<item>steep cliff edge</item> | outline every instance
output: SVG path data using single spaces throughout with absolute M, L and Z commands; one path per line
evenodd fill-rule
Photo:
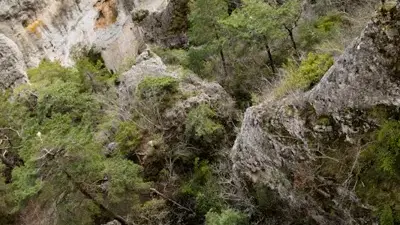
M 397 113 L 400 105 L 400 81 L 398 77 L 400 61 L 400 6 L 398 5 L 392 9 L 374 18 L 367 26 L 360 37 L 352 44 L 325 75 L 317 86 L 308 92 L 289 96 L 283 99 L 270 100 L 260 105 L 250 108 L 246 112 L 241 131 L 237 138 L 231 154 L 235 173 L 240 178 L 248 181 L 246 185 L 250 192 L 257 193 L 254 198 L 259 202 L 270 201 L 270 205 L 262 209 L 273 213 L 270 224 L 291 224 L 295 222 L 302 224 L 372 224 L 371 211 L 372 207 L 363 204 L 354 192 L 357 182 L 356 168 L 360 152 L 366 145 L 365 136 L 381 125 L 372 112 L 378 108 L 386 110 L 392 115 Z M 267 199 L 259 199 L 260 194 L 265 197 Z

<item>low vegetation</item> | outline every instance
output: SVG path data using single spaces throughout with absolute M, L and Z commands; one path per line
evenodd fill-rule
M 140 81 L 125 109 L 118 106 L 118 74 L 112 74 L 105 67 L 99 55 L 90 50 L 77 56 L 75 66 L 66 68 L 55 62 L 44 60 L 39 66 L 28 71 L 30 84 L 20 86 L 12 92 L 0 93 L 0 224 L 45 224 L 49 221 L 59 224 L 103 224 L 114 219 L 125 225 L 132 223 L 146 225 L 171 224 L 244 225 L 264 222 L 266 212 L 273 212 L 279 202 L 271 197 L 270 190 L 262 186 L 249 191 L 251 196 L 243 196 L 236 192 L 230 173 L 220 169 L 232 166 L 227 158 L 239 125 L 236 119 L 226 119 L 227 110 L 212 99 L 189 101 L 197 92 L 186 93 L 182 89 L 184 78 L 165 76 L 147 76 Z M 295 91 L 306 91 L 314 87 L 333 64 L 333 57 L 342 52 L 344 43 L 354 37 L 350 30 L 358 35 L 359 27 L 354 24 L 359 15 L 352 13 L 355 1 L 344 1 L 341 5 L 323 0 L 309 5 L 309 12 L 303 12 L 302 1 L 288 0 L 281 4 L 258 0 L 229 1 L 211 0 L 194 0 L 175 15 L 177 23 L 171 28 L 174 33 L 182 27 L 188 28 L 189 44 L 181 49 L 168 49 L 157 47 L 154 51 L 168 64 L 181 66 L 196 73 L 201 78 L 219 83 L 235 100 L 237 109 L 243 111 L 253 104 L 262 102 L 264 94 L 274 92 L 278 98 Z M 361 185 L 357 185 L 357 193 L 366 202 L 375 207 L 381 224 L 390 225 L 400 223 L 399 188 L 399 152 L 400 126 L 398 121 L 387 121 L 371 139 L 371 144 L 361 155 L 358 173 Z M 37 34 L 42 22 L 37 20 L 26 28 L 29 33 Z M 372 12 L 367 6 L 372 1 L 360 0 L 358 7 L 366 11 L 363 15 Z M 322 117 L 316 125 L 329 126 L 332 121 L 330 117 Z M 127 60 L 128 67 L 134 64 L 134 60 Z
M 285 67 L 285 76 L 281 84 L 277 87 L 276 91 L 278 95 L 283 95 L 291 91 L 299 90 L 304 91 L 311 89 L 315 84 L 317 84 L 322 77 L 328 70 L 333 64 L 333 57 L 327 54 L 323 54 L 309 53 L 305 59 L 297 66 L 295 61 L 290 61 Z
M 372 139 L 373 141 L 363 153 L 362 156 L 360 179 L 363 185 L 358 185 L 357 193 L 369 203 L 377 207 L 377 214 L 380 216 L 381 224 L 386 224 L 390 225 L 400 223 L 400 207 L 398 182 L 400 181 L 400 170 L 399 166 L 400 154 L 400 147 L 399 143 L 400 137 L 400 123 L 397 121 L 389 121 L 391 120 L 385 122 L 377 132 L 373 135 Z

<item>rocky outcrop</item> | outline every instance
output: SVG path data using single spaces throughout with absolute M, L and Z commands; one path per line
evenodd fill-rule
M 188 44 L 188 39 L 186 35 L 186 32 L 188 28 L 188 19 L 187 17 L 189 9 L 189 0 L 170 0 L 166 6 L 164 10 L 160 11 L 161 10 L 151 12 L 145 9 L 139 8 L 133 10 L 132 14 L 135 21 L 143 28 L 144 36 L 146 42 L 154 43 L 162 46 L 171 48 L 178 47 L 183 47 Z
M 162 62 L 161 58 L 156 55 L 148 49 L 136 58 L 134 67 L 133 65 L 130 69 L 121 75 L 118 90 L 120 105 L 124 112 L 129 112 L 130 104 L 134 102 L 135 92 L 140 82 L 146 77 L 162 77 L 167 76 L 175 78 L 180 81 L 179 88 L 180 92 L 185 93 L 190 96 L 177 102 L 171 109 L 167 110 L 165 115 L 167 123 L 174 123 L 174 121 L 184 121 L 185 111 L 202 103 L 213 104 L 217 104 L 221 106 L 220 112 L 225 116 L 233 115 L 234 101 L 223 88 L 223 87 L 216 83 L 203 81 L 190 71 L 184 69 L 180 67 L 168 67 Z
M 159 149 L 155 152 L 153 148 L 159 148 L 160 142 L 153 134 L 162 133 L 169 134 L 161 140 L 171 146 L 180 145 L 179 149 L 185 144 L 181 141 L 187 139 L 186 129 L 187 117 L 191 110 L 195 109 L 201 105 L 205 105 L 211 109 L 215 114 L 214 119 L 224 127 L 225 135 L 223 138 L 219 139 L 217 145 L 223 145 L 227 142 L 232 143 L 234 139 L 234 124 L 239 120 L 238 116 L 239 114 L 235 107 L 235 103 L 222 86 L 215 82 L 207 82 L 202 80 L 190 71 L 184 69 L 180 67 L 167 67 L 160 58 L 149 50 L 146 50 L 137 58 L 136 63 L 131 69 L 121 75 L 118 90 L 119 102 L 119 115 L 126 119 L 133 118 L 140 118 L 136 122 L 148 133 L 139 148 L 138 153 L 141 157 L 140 163 L 145 167 L 146 174 L 156 171 L 166 161 L 157 154 L 164 154 L 164 150 Z M 146 90 L 159 90 L 158 94 L 147 98 L 142 96 L 140 87 L 144 84 L 149 85 Z M 163 91 L 170 89 L 165 87 L 160 90 L 158 84 L 163 79 L 173 82 L 173 90 L 164 95 Z M 108 142 L 105 152 L 110 152 L 113 144 Z M 189 154 L 199 154 L 200 149 L 193 148 L 194 150 Z M 153 79 L 151 84 L 145 82 L 146 78 Z M 209 146 L 206 151 L 211 154 L 213 148 Z M 103 133 L 101 136 L 112 136 Z
M 19 84 L 27 82 L 27 77 L 25 71 L 26 68 L 23 59 L 23 55 L 19 50 L 17 45 L 11 40 L 4 35 L 0 34 L 0 72 L 1 70 L 0 77 L 0 91 L 5 89 L 12 88 Z
M 370 112 L 377 108 L 395 111 L 400 105 L 400 47 L 400 5 L 375 18 L 370 22 L 361 35 L 345 52 L 325 75 L 317 86 L 308 92 L 289 96 L 283 99 L 271 100 L 247 110 L 240 133 L 237 138 L 231 154 L 235 174 L 241 179 L 248 180 L 247 188 L 263 194 L 269 198 L 258 201 L 271 201 L 275 204 L 263 210 L 272 210 L 271 218 L 268 224 L 291 224 L 295 222 L 302 224 L 372 224 L 374 220 L 369 212 L 370 208 L 362 203 L 355 195 L 354 190 L 356 183 L 354 168 L 364 143 L 364 137 L 379 126 L 379 122 Z

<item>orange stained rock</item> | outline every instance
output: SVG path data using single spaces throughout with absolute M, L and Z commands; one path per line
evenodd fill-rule
M 98 0 L 94 7 L 98 10 L 99 14 L 95 25 L 96 28 L 104 28 L 116 22 L 117 16 L 118 18 L 117 4 L 117 0 Z

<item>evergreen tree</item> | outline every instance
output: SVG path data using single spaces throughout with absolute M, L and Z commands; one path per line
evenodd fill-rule
M 258 42 L 263 42 L 268 55 L 270 67 L 275 74 L 276 68 L 273 58 L 271 50 L 270 45 L 274 40 L 281 38 L 283 34 L 281 27 L 280 29 L 281 24 L 278 19 L 279 19 L 279 13 L 274 7 L 267 3 L 261 0 L 244 0 L 242 7 L 234 11 L 230 17 L 222 21 L 223 24 L 233 29 L 233 31 L 236 31 L 239 36 L 245 39 Z
M 224 44 L 226 40 L 223 26 L 218 21 L 225 19 L 229 16 L 228 13 L 228 5 L 226 1 L 216 0 L 196 0 L 191 2 L 190 6 L 191 12 L 189 16 L 190 25 L 189 34 L 189 41 L 194 45 L 198 46 L 202 46 L 213 51 L 218 52 L 223 68 L 224 74 L 227 78 L 228 72 L 227 60 L 224 51 Z

